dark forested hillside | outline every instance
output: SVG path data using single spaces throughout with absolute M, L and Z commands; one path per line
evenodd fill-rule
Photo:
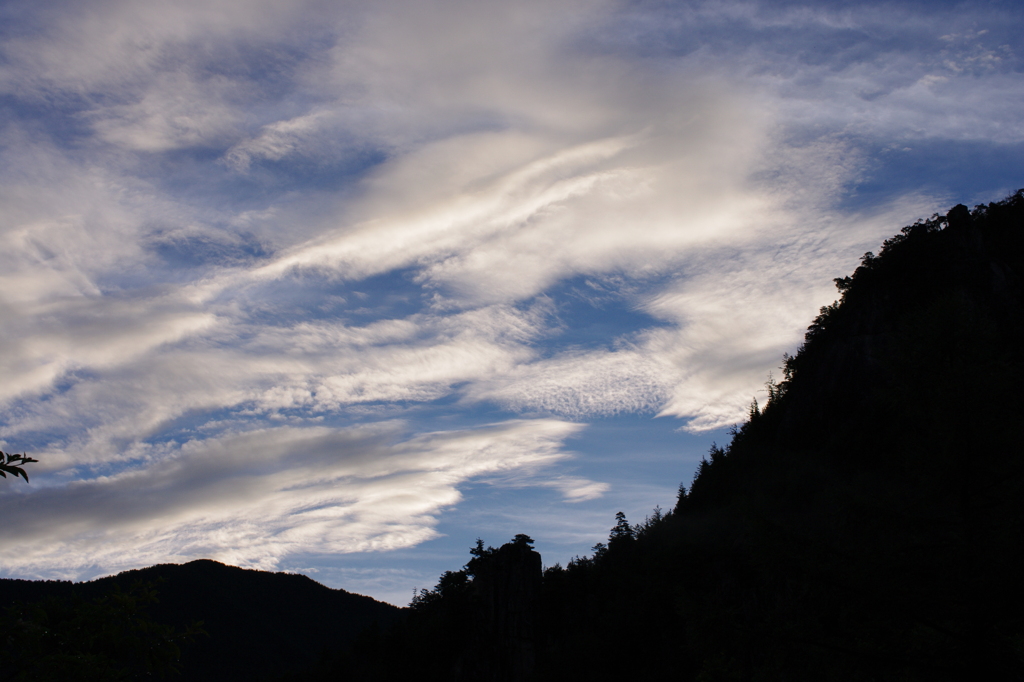
M 364 641 L 362 651 L 323 672 L 323 679 L 549 680 L 563 679 L 798 680 L 995 680 L 1024 678 L 1024 582 L 1021 578 L 1024 538 L 1024 458 L 1016 400 L 1024 380 L 1024 192 L 970 212 L 964 205 L 906 228 L 884 243 L 878 255 L 866 254 L 853 275 L 835 280 L 842 298 L 820 311 L 796 356 L 785 358 L 779 381 L 769 380 L 766 405 L 755 405 L 726 448 L 714 446 L 673 509 L 632 525 L 620 513 L 608 539 L 592 555 L 543 571 L 526 535 L 498 549 L 477 546 L 464 570 L 445 573 L 435 589 L 419 594 L 403 629 Z
M 346 647 L 369 625 L 389 626 L 399 616 L 399 609 L 367 597 L 325 587 L 305 576 L 241 569 L 205 559 L 181 565 L 159 565 L 85 583 L 53 581 L 0 580 L 0 606 L 10 609 L 0 621 L 0 680 L 163 679 L 162 672 L 180 672 L 179 680 L 274 680 L 287 673 L 299 673 L 319 662 L 324 654 Z M 157 660 L 148 661 L 144 651 L 159 650 Z
M 797 356 L 786 359 L 781 383 L 769 385 L 769 402 L 762 411 L 755 407 L 726 450 L 714 449 L 677 509 L 676 536 L 692 541 L 713 524 L 723 528 L 719 535 L 700 540 L 702 551 L 716 554 L 729 581 L 713 580 L 713 588 L 693 597 L 718 624 L 737 633 L 708 643 L 697 663 L 721 659 L 736 667 L 742 651 L 751 652 L 736 672 L 781 678 L 826 669 L 837 679 L 1011 679 L 1022 675 L 1024 591 L 1019 579 L 1024 537 L 1024 459 L 1015 400 L 1024 375 L 1024 192 L 969 213 L 963 206 L 911 226 L 885 242 L 878 256 L 867 254 L 853 276 L 835 280 L 843 298 L 816 317 Z

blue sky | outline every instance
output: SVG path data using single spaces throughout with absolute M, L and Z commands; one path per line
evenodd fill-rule
M 399 603 L 466 559 L 476 536 L 496 545 L 521 532 L 532 535 L 548 565 L 585 553 L 606 535 L 619 509 L 638 522 L 657 504 L 667 507 L 713 441 L 723 443 L 784 353 L 794 353 L 818 307 L 835 300 L 833 281 L 902 226 L 953 206 L 997 200 L 1024 185 L 1024 14 L 1015 3 L 798 3 L 637 1 L 111 2 L 0 3 L 0 448 L 34 455 L 30 481 L 0 485 L 0 576 L 86 579 L 146 565 L 207 557 L 246 567 L 304 572 L 327 584 Z

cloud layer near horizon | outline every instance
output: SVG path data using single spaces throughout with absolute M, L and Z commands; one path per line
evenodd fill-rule
M 30 495 L 10 495 L 0 498 L 0 511 L 6 520 L 0 537 L 7 567 L 32 574 L 53 571 L 72 577 L 101 567 L 108 572 L 163 561 L 213 555 L 232 564 L 276 568 L 277 558 L 297 551 L 331 553 L 379 551 L 416 544 L 433 537 L 438 512 L 459 502 L 458 483 L 473 477 L 514 474 L 528 480 L 538 469 L 568 456 L 560 450 L 561 441 L 581 426 L 555 420 L 530 420 L 404 437 L 401 423 L 385 422 L 346 429 L 280 426 L 185 442 L 177 451 L 127 467 L 117 473 L 45 488 Z M 605 487 L 580 479 L 560 481 L 557 486 L 568 499 L 585 499 L 601 493 Z
M 486 2 L 251 2 L 6 4 L 0 86 L 11 102 L 0 134 L 0 373 L 0 434 L 4 449 L 30 450 L 41 460 L 32 491 L 4 488 L 0 504 L 25 522 L 0 531 L 1 570 L 79 576 L 168 559 L 205 555 L 263 568 L 301 552 L 344 552 L 412 546 L 434 536 L 438 515 L 459 502 L 459 485 L 504 471 L 575 502 L 600 496 L 609 486 L 587 475 L 586 453 L 576 453 L 572 475 L 563 441 L 594 420 L 621 414 L 661 415 L 694 432 L 734 424 L 784 352 L 793 352 L 817 307 L 832 300 L 831 280 L 900 226 L 957 201 L 997 199 L 1018 180 L 995 176 L 970 198 L 923 175 L 861 200 L 855 191 L 917 149 L 945 143 L 1014 150 L 1024 143 L 1018 12 L 997 5 L 941 7 L 748 3 Z

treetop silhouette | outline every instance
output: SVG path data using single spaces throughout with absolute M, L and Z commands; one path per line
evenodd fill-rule
M 15 477 L 22 476 L 28 483 L 29 479 L 27 472 L 24 470 L 23 465 L 39 461 L 23 454 L 5 453 L 0 450 L 0 477 L 6 478 L 8 473 Z

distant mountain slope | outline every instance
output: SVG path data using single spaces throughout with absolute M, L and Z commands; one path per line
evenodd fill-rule
M 125 591 L 137 580 L 155 583 L 159 602 L 147 608 L 152 620 L 181 628 L 200 620 L 209 637 L 200 637 L 183 651 L 181 679 L 201 681 L 266 680 L 311 666 L 325 653 L 344 648 L 365 628 L 375 622 L 384 627 L 395 621 L 402 610 L 367 597 L 325 587 L 306 576 L 241 569 L 205 559 L 181 565 L 163 564 L 85 583 L 46 581 L 0 580 L 0 608 L 15 600 L 34 601 L 51 594 L 89 599 L 110 593 L 116 586 Z
M 464 570 L 447 573 L 413 604 L 407 628 L 379 640 L 362 659 L 344 663 L 363 680 L 541 680 L 588 679 L 915 681 L 1024 680 L 1024 449 L 1019 399 L 1024 382 L 1024 189 L 1005 200 L 970 210 L 963 206 L 905 228 L 876 254 L 867 254 L 853 276 L 836 279 L 842 300 L 821 310 L 797 355 L 785 360 L 781 381 L 769 381 L 767 405 L 755 405 L 726 448 L 712 447 L 688 491 L 682 488 L 675 508 L 633 526 L 620 514 L 606 544 L 595 546 L 595 554 L 546 570 L 531 600 L 507 590 L 498 598 L 480 580 L 481 568 L 507 573 L 515 567 L 501 562 L 515 542 L 496 550 L 478 548 Z M 479 651 L 530 653 L 518 669 L 483 659 Z M 467 636 L 470 623 L 485 623 L 495 642 Z M 526 573 L 505 583 L 532 585 Z M 530 624 L 509 634 L 509 622 Z M 338 669 L 317 679 L 337 679 Z

